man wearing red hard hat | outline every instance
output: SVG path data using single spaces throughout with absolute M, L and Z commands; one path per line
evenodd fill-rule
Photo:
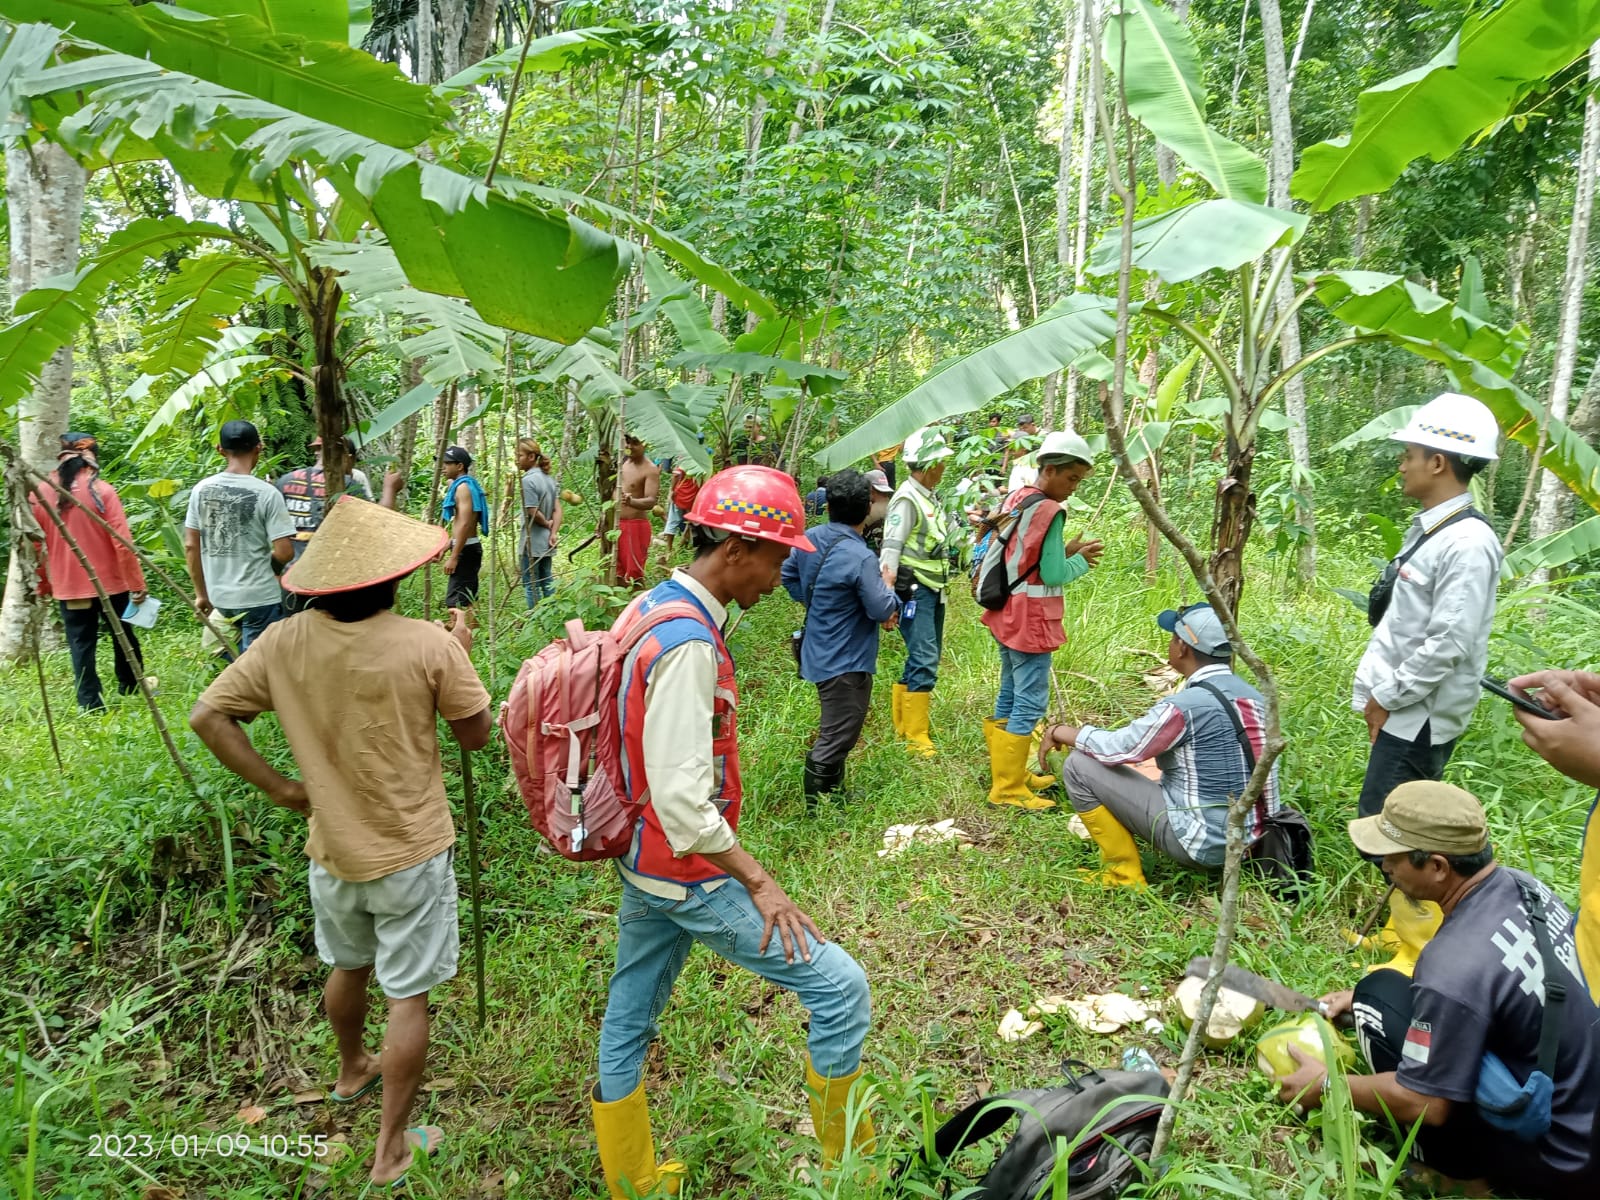
M 869 1146 L 875 1134 L 864 1114 L 847 1130 L 846 1099 L 859 1075 L 861 1047 L 871 1019 L 865 972 L 844 949 L 823 939 L 815 925 L 736 838 L 742 794 L 737 734 L 738 692 L 732 662 L 722 631 L 730 602 L 747 609 L 778 586 L 781 568 L 792 549 L 813 550 L 805 534 L 801 497 L 791 477 L 771 468 L 747 464 L 722 471 L 704 483 L 686 517 L 694 560 L 630 604 L 613 629 L 620 636 L 641 615 L 666 602 L 686 603 L 693 614 L 664 619 L 641 639 L 625 664 L 619 704 L 624 775 L 631 795 L 649 794 L 629 851 L 616 861 L 622 880 L 617 958 L 600 1040 L 599 1077 L 591 1105 L 602 1167 L 612 1198 L 677 1191 L 681 1165 L 657 1165 L 642 1077 L 645 1056 L 677 977 L 695 941 L 794 993 L 810 1014 L 806 1082 L 824 1162 L 838 1163 L 849 1137 L 855 1146 Z

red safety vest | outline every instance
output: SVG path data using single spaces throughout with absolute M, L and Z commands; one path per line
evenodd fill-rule
M 733 661 L 720 632 L 694 594 L 670 578 L 631 606 L 636 612 L 644 601 L 688 600 L 702 619 L 686 618 L 664 621 L 642 639 L 624 664 L 622 692 L 619 698 L 624 756 L 623 769 L 630 797 L 636 797 L 650 786 L 644 767 L 643 733 L 646 709 L 645 696 L 651 667 L 665 653 L 691 640 L 710 640 L 715 652 L 717 672 L 713 710 L 713 759 L 715 791 L 712 798 L 731 828 L 737 829 L 742 797 L 736 726 L 738 695 Z M 637 824 L 633 845 L 623 863 L 634 873 L 686 886 L 726 877 L 726 873 L 699 855 L 676 856 L 665 836 L 653 804 L 647 803 Z
M 1026 653 L 1041 653 L 1055 650 L 1065 642 L 1063 588 L 1042 584 L 1037 568 L 1047 535 L 1062 506 L 1046 497 L 1024 509 L 1007 549 L 1005 562 L 1009 579 L 1016 580 L 1021 572 L 1028 571 L 1027 578 L 1011 593 L 1003 609 L 984 612 L 981 619 L 1003 646 Z M 1020 489 L 1008 496 L 1005 505 L 1007 512 L 1039 489 L 1031 486 Z

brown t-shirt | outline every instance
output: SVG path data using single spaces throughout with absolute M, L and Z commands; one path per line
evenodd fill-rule
M 311 609 L 273 624 L 200 695 L 201 703 L 243 721 L 265 711 L 276 711 L 308 792 L 310 812 L 306 854 L 339 879 L 354 882 L 372 880 L 424 862 L 453 844 L 456 834 L 443 783 L 435 714 L 451 721 L 473 717 L 491 702 L 460 642 L 437 626 L 386 611 L 356 623 L 342 623 Z

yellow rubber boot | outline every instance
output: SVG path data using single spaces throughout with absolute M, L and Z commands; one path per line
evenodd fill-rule
M 897 682 L 893 685 L 892 694 L 892 719 L 894 730 L 897 736 L 905 737 L 904 710 L 904 700 L 907 690 L 905 685 Z
M 1105 868 L 1097 876 L 1098 881 L 1107 886 L 1144 888 L 1146 884 L 1136 843 L 1131 834 L 1102 805 L 1078 814 L 1101 850 Z
M 1036 761 L 1041 737 L 1042 722 L 1035 730 L 1030 739 L 1029 751 L 1025 761 L 1025 781 L 1030 788 L 1036 791 L 1042 791 L 1054 786 L 1058 782 L 1055 776 L 1038 774 L 1032 771 L 1030 764 Z M 1006 722 L 987 717 L 984 721 L 985 741 L 989 748 L 992 762 L 994 751 L 993 735 L 995 730 L 1005 730 Z
M 1029 739 L 1026 735 L 1012 734 L 1001 727 L 995 729 L 991 735 L 990 760 L 992 783 L 988 798 L 991 804 L 1034 810 L 1048 809 L 1055 806 L 1054 800 L 1036 794 L 1027 785 L 1026 757 L 1028 752 Z
M 1425 901 L 1413 901 L 1397 891 L 1390 901 L 1389 918 L 1384 930 L 1392 932 L 1398 944 L 1394 958 L 1371 969 L 1392 969 L 1410 977 L 1413 973 L 1422 950 L 1438 931 L 1443 919 L 1442 911 L 1436 903 Z
M 903 733 L 910 753 L 925 758 L 934 756 L 937 752 L 930 738 L 929 713 L 932 693 L 906 691 L 902 698 Z
M 630 1200 L 631 1196 L 645 1197 L 678 1194 L 684 1167 L 678 1162 L 656 1163 L 647 1099 L 642 1082 L 629 1096 L 615 1102 L 600 1102 L 597 1086 L 591 1096 L 592 1115 L 604 1178 L 612 1200 Z
M 820 1143 L 823 1165 L 828 1168 L 836 1167 L 843 1158 L 847 1144 L 851 1147 L 869 1154 L 876 1148 L 876 1134 L 869 1112 L 859 1111 L 853 1128 L 847 1129 L 847 1104 L 851 1088 L 862 1075 L 862 1068 L 847 1076 L 828 1078 L 818 1074 L 808 1057 L 806 1071 L 806 1084 L 814 1128 Z

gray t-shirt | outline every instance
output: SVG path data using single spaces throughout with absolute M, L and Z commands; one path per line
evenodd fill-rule
M 1547 888 L 1522 872 L 1500 867 L 1456 906 L 1419 958 L 1412 982 L 1413 1012 L 1397 1074 L 1397 1081 L 1417 1092 L 1471 1105 L 1483 1053 L 1494 1052 L 1518 1080 L 1526 1080 L 1536 1066 L 1544 999 L 1544 968 L 1516 880 L 1532 883 L 1543 896 L 1554 951 L 1567 995 L 1554 1083 L 1551 1129 L 1528 1149 L 1547 1167 L 1560 1173 L 1581 1170 L 1589 1159 L 1592 1122 L 1600 1105 L 1600 1013 L 1576 973 L 1576 956 L 1570 912 Z
M 224 472 L 199 481 L 189 495 L 185 525 L 200 534 L 202 569 L 210 602 L 219 609 L 238 610 L 281 602 L 282 594 L 272 563 L 272 544 L 276 539 L 293 537 L 296 528 L 280 492 L 270 483 L 253 476 Z
M 527 515 L 527 509 L 536 509 L 548 520 L 553 520 L 557 501 L 556 481 L 536 466 L 529 469 L 522 477 L 521 486 L 524 534 L 523 544 L 530 558 L 543 558 L 550 554 L 551 528 L 533 522 Z

